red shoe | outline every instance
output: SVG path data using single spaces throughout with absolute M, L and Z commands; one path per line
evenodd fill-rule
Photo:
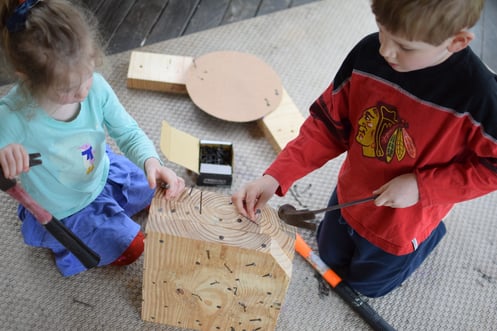
M 111 265 L 118 266 L 123 266 L 128 265 L 132 263 L 138 259 L 142 254 L 144 250 L 144 243 L 145 235 L 140 230 L 129 246 L 121 256 L 111 263 Z

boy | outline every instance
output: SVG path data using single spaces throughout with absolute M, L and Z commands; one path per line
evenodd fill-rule
M 481 196 L 497 189 L 497 79 L 467 46 L 475 36 L 469 30 L 478 20 L 484 1 L 448 0 L 372 0 L 372 8 L 380 31 L 366 37 L 349 53 L 330 86 L 311 106 L 310 115 L 302 126 L 298 137 L 288 144 L 262 176 L 235 193 L 232 198 L 238 210 L 247 217 L 255 219 L 256 210 L 266 204 L 273 194 L 284 195 L 294 182 L 342 153 L 347 154 L 339 174 L 338 183 L 328 205 L 378 195 L 375 201 L 326 213 L 317 231 L 318 248 L 321 258 L 356 290 L 369 297 L 383 296 L 401 284 L 422 262 L 440 241 L 446 231 L 442 221 L 455 203 Z

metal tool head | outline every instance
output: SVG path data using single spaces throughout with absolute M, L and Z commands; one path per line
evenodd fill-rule
M 32 153 L 30 154 L 29 155 L 29 166 L 31 167 L 42 164 L 41 155 L 40 153 Z
M 317 217 L 312 211 L 302 210 L 297 211 L 295 207 L 289 204 L 285 204 L 280 206 L 278 210 L 278 217 L 282 220 L 287 224 L 311 230 L 316 230 L 316 224 L 311 222 L 307 222 L 307 220 L 313 220 Z

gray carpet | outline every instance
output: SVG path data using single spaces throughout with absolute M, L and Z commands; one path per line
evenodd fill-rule
M 0 330 L 180 330 L 173 327 L 145 322 L 140 319 L 143 257 L 135 264 L 122 268 L 109 267 L 95 269 L 70 278 L 61 278 L 48 252 L 23 245 L 19 221 L 15 216 L 16 204 L 5 194 L 0 194 L 0 215 L 2 226 L 0 234 L 1 265 L 0 284 Z M 398 330 L 497 330 L 497 228 L 495 220 L 497 213 L 497 194 L 491 195 L 458 205 L 446 220 L 448 234 L 433 254 L 402 286 L 383 298 L 369 300 L 369 304 Z M 236 50 L 250 53 L 260 57 L 278 72 L 288 93 L 304 115 L 308 114 L 307 107 L 326 88 L 349 49 L 363 36 L 376 28 L 366 0 L 326 0 L 148 46 L 142 50 L 169 54 L 195 56 L 218 50 Z M 276 154 L 255 123 L 238 124 L 219 121 L 194 107 L 188 97 L 126 89 L 126 78 L 130 52 L 110 56 L 103 72 L 125 105 L 158 146 L 161 120 L 166 119 L 175 127 L 201 138 L 233 141 L 235 153 L 234 183 L 230 188 L 202 188 L 229 195 L 246 182 L 261 174 Z M 295 256 L 292 280 L 276 327 L 278 331 L 363 330 L 369 327 L 333 293 L 324 288 L 310 266 L 301 257 Z M 286 198 L 274 198 L 270 203 L 274 208 L 286 202 L 311 208 L 324 206 L 334 185 L 341 159 L 337 159 L 298 182 Z M 170 165 L 192 185 L 194 181 L 182 167 Z M 304 238 L 314 245 L 313 232 L 300 231 Z M 147 217 L 142 215 L 136 219 L 144 225 Z M 7 91 L 8 85 L 0 88 L 2 94 Z

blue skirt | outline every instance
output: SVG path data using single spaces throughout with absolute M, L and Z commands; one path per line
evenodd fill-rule
M 134 221 L 130 217 L 145 208 L 150 204 L 154 194 L 154 190 L 150 189 L 144 172 L 124 156 L 113 153 L 109 148 L 107 154 L 110 160 L 110 165 L 108 177 L 105 187 L 100 194 L 92 203 L 76 213 L 61 220 L 78 237 L 101 257 L 99 266 L 107 265 L 113 262 L 123 254 L 137 234 L 141 226 Z M 86 270 L 79 260 L 55 239 L 36 219 L 27 209 L 19 204 L 18 215 L 23 222 L 21 230 L 25 243 L 31 246 L 49 248 L 54 253 L 56 265 L 63 276 L 71 276 Z

